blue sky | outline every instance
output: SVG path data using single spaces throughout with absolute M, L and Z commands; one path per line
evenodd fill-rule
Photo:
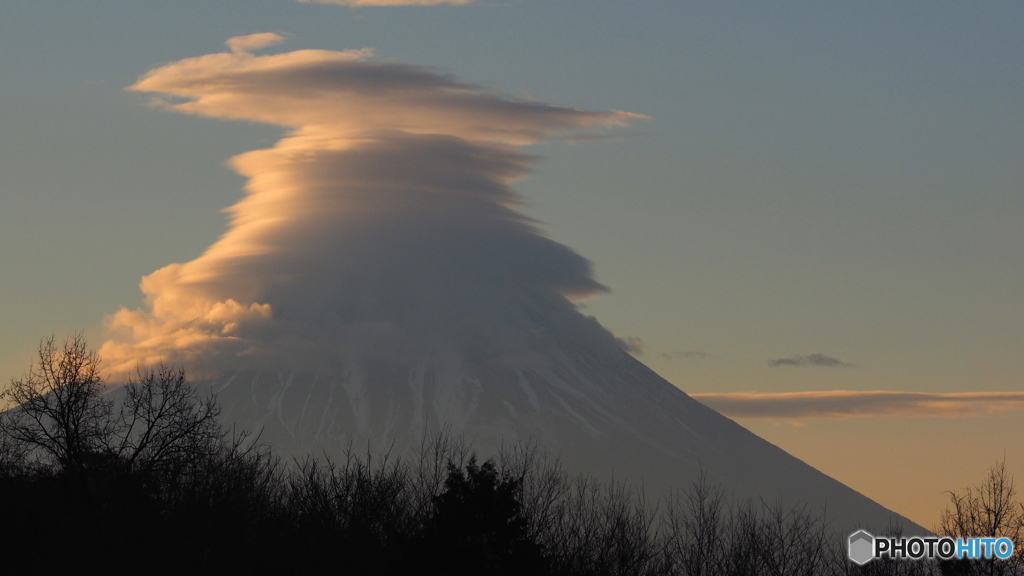
M 224 51 L 227 38 L 266 31 L 282 34 L 287 41 L 266 51 L 374 49 L 377 58 L 436 68 L 467 82 L 565 107 L 626 111 L 649 116 L 607 139 L 539 144 L 525 149 L 544 158 L 516 188 L 548 235 L 593 261 L 596 278 L 612 290 L 584 308 L 615 333 L 644 343 L 639 358 L 688 393 L 890 390 L 927 393 L 1020 392 L 1024 370 L 1024 161 L 1024 10 L 1019 3 L 881 2 L 755 5 L 723 2 L 474 2 L 461 6 L 351 8 L 272 0 L 179 3 L 104 1 L 85 4 L 13 1 L 0 8 L 0 266 L 0 378 L 16 377 L 26 369 L 39 338 L 83 328 L 98 348 L 105 316 L 142 305 L 139 279 L 168 264 L 192 260 L 225 231 L 225 209 L 240 198 L 244 179 L 224 165 L 231 156 L 272 145 L 283 132 L 277 127 L 169 114 L 146 105 L 151 96 L 124 90 L 146 72 L 169 62 Z M 979 480 L 987 464 L 1005 454 L 1011 469 L 1021 469 L 1019 405 L 977 400 L 954 417 L 907 405 L 886 415 L 764 413 L 738 420 L 813 465 L 927 526 L 943 503 L 941 491 Z M 881 453 L 862 451 L 853 438 L 877 437 Z

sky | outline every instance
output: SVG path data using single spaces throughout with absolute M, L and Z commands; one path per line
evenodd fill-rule
M 262 0 L 175 3 L 108 1 L 79 4 L 13 0 L 0 8 L 0 353 L 0 382 L 25 372 L 40 338 L 82 329 L 113 369 L 127 355 L 117 330 L 131 329 L 166 336 L 179 291 L 171 273 L 223 270 L 208 246 L 245 246 L 244 213 L 235 208 L 266 163 L 251 151 L 363 137 L 366 126 L 466 137 L 467 174 L 492 183 L 496 200 L 479 204 L 504 229 L 532 284 L 592 296 L 578 303 L 666 379 L 806 462 L 928 528 L 936 523 L 946 491 L 981 482 L 988 466 L 1004 457 L 1011 470 L 1024 470 L 1024 381 L 1024 161 L 1024 9 L 1019 3 L 883 2 L 750 5 L 746 3 L 476 1 L 428 6 L 353 6 Z M 388 82 L 402 106 L 358 96 L 343 105 L 362 119 L 341 132 L 312 105 L 256 106 L 233 98 L 223 74 L 248 74 L 253 86 L 316 81 L 317 75 L 274 77 L 267 70 L 314 71 L 317 66 L 340 66 L 359 82 Z M 260 308 L 206 308 L 208 336 L 230 325 L 259 331 Z M 419 140 L 395 138 L 386 142 L 411 157 L 426 149 Z M 512 204 L 529 222 L 503 211 Z M 301 230 L 280 232 L 301 243 Z M 144 300 L 158 292 L 166 306 Z M 412 106 L 423 114 L 399 117 Z

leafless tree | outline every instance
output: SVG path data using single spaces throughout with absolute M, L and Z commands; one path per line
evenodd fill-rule
M 528 532 L 531 539 L 546 547 L 550 554 L 561 554 L 559 543 L 562 538 L 559 529 L 564 527 L 562 520 L 570 509 L 569 496 L 572 489 L 572 476 L 566 472 L 558 458 L 553 456 L 536 442 L 520 441 L 503 447 L 499 454 L 499 463 L 506 477 L 519 478 L 522 483 L 521 499 L 525 516 L 528 521 Z
M 136 378 L 131 379 L 125 388 L 125 397 L 113 429 L 112 442 L 108 450 L 122 460 L 128 471 L 146 476 L 169 472 L 181 466 L 184 459 L 194 458 L 197 454 L 215 449 L 225 435 L 217 420 L 220 410 L 212 393 L 202 397 L 186 379 L 184 369 L 167 367 L 162 364 L 151 370 L 139 370 Z
M 956 538 L 991 537 L 1008 537 L 1014 542 L 1015 553 L 1011 561 L 979 561 L 974 567 L 977 574 L 1007 574 L 1024 573 L 1024 504 L 1017 497 L 1013 476 L 1006 468 L 1005 461 L 1000 460 L 991 467 L 984 482 L 976 487 L 968 487 L 963 492 L 948 491 L 949 503 L 941 515 L 938 530 L 940 534 Z
M 20 461 L 74 475 L 97 463 L 141 477 L 166 477 L 182 467 L 183 461 L 223 449 L 227 437 L 218 421 L 219 409 L 212 394 L 202 398 L 187 380 L 183 369 L 160 366 L 138 372 L 121 391 L 108 391 L 100 372 L 100 360 L 80 333 L 67 337 L 60 347 L 52 336 L 41 341 L 36 359 L 25 376 L 12 382 L 2 397 L 7 410 L 0 414 L 0 456 L 9 461 Z
M 826 513 L 817 515 L 809 511 L 806 505 L 784 506 L 780 500 L 771 504 L 763 503 L 761 554 L 765 574 L 772 576 L 813 576 L 822 572 L 826 562 L 825 554 L 829 547 L 830 533 Z
M 417 509 L 414 500 L 412 476 L 408 467 L 385 456 L 374 462 L 370 453 L 363 458 L 348 450 L 340 464 L 329 459 L 322 461 L 308 458 L 298 464 L 288 479 L 290 504 L 302 524 L 335 531 L 341 536 L 358 534 L 360 538 L 372 537 L 375 541 L 384 542 L 393 535 L 409 532 L 417 519 L 411 513 Z
M 0 434 L 24 447 L 32 461 L 41 464 L 54 464 L 64 471 L 73 473 L 81 470 L 90 455 L 100 452 L 113 431 L 115 420 L 111 417 L 113 403 L 102 395 L 103 383 L 99 370 L 99 360 L 95 352 L 89 349 L 83 336 L 78 332 L 64 340 L 60 347 L 52 336 L 41 341 L 36 360 L 23 378 L 14 380 L 2 395 L 7 410 L 0 415 Z
M 725 573 L 725 557 L 728 532 L 727 502 L 722 488 L 713 486 L 708 482 L 706 472 L 702 470 L 701 475 L 684 491 L 676 495 L 667 508 L 665 518 L 669 539 L 670 553 L 675 570 L 683 576 L 713 576 Z
M 412 514 L 417 517 L 427 517 L 432 507 L 432 499 L 443 491 L 448 472 L 447 464 L 453 464 L 460 468 L 464 466 L 470 455 L 470 451 L 463 437 L 452 433 L 450 427 L 444 426 L 441 430 L 430 436 L 425 429 L 413 456 L 412 472 L 412 502 L 415 509 Z
M 749 500 L 743 501 L 727 497 L 721 487 L 710 485 L 703 475 L 689 487 L 670 501 L 666 512 L 667 550 L 673 569 L 666 574 L 720 576 L 757 576 L 768 573 L 766 558 L 775 537 L 768 533 L 769 528 L 764 511 L 757 508 Z

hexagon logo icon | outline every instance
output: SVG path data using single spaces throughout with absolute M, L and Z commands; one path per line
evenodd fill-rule
M 859 530 L 849 536 L 848 555 L 851 560 L 859 565 L 864 565 L 873 558 L 873 536 L 869 533 L 863 530 Z

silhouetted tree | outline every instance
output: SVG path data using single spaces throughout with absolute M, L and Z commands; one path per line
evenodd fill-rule
M 471 456 L 464 468 L 450 462 L 444 492 L 433 498 L 434 511 L 426 526 L 426 549 L 434 559 L 433 568 L 437 573 L 454 574 L 542 574 L 544 570 L 543 554 L 540 546 L 528 537 L 528 521 L 523 512 L 520 500 L 522 479 L 506 477 L 499 473 L 494 462 L 489 460 L 478 466 L 475 456 Z
M 137 379 L 130 379 L 125 388 L 123 402 L 106 449 L 123 462 L 128 471 L 145 477 L 164 476 L 174 473 L 196 456 L 216 449 L 225 435 L 217 419 L 220 411 L 212 394 L 201 398 L 196 390 L 186 379 L 184 369 L 170 368 L 161 364 L 154 369 L 138 372 Z
M 761 535 L 759 542 L 764 573 L 770 576 L 814 576 L 821 573 L 826 564 L 826 558 L 830 536 L 825 515 L 818 516 L 809 512 L 805 505 L 784 506 L 780 500 L 771 504 L 763 503 L 763 509 Z
M 963 492 L 948 491 L 949 502 L 941 516 L 938 530 L 942 535 L 958 538 L 989 537 L 1008 537 L 1014 542 L 1015 550 L 1013 558 L 1009 561 L 994 560 L 960 561 L 943 563 L 943 572 L 949 574 L 983 574 L 990 575 L 1015 574 L 1024 572 L 1024 504 L 1018 499 L 1012 474 L 1006 469 L 1005 461 L 998 461 L 989 469 L 985 482 L 975 487 L 968 487 Z
M 120 549 L 116 557 L 124 562 L 149 561 L 162 552 L 176 549 L 184 560 L 190 535 L 209 534 L 219 521 L 219 541 L 228 543 L 235 534 L 253 534 L 236 526 L 258 526 L 253 517 L 266 511 L 283 486 L 270 454 L 256 449 L 243 434 L 229 440 L 217 420 L 218 411 L 214 397 L 200 398 L 180 369 L 143 370 L 122 389 L 108 390 L 99 373 L 99 359 L 78 333 L 57 345 L 53 337 L 40 342 L 37 358 L 25 376 L 12 382 L 3 395 L 5 409 L 0 415 L 0 492 L 11 505 L 5 507 L 0 541 L 22 554 L 5 557 L 5 566 L 38 568 L 39 557 L 48 556 L 46 566 L 53 570 L 101 561 L 112 542 Z M 53 534 L 60 534 L 59 554 L 54 552 Z M 190 567 L 205 565 L 191 556 Z
M 518 445 L 479 465 L 464 443 L 446 431 L 425 440 L 410 461 L 348 453 L 339 461 L 306 459 L 287 470 L 267 447 L 246 432 L 228 434 L 217 421 L 219 410 L 213 395 L 200 395 L 179 369 L 160 366 L 139 372 L 123 388 L 106 393 L 94 354 L 76 334 L 57 347 L 52 338 L 43 341 L 31 370 L 2 396 L 11 408 L 0 414 L 0 492 L 5 502 L 0 541 L 5 551 L 4 567 L 16 574 L 40 569 L 42 557 L 51 571 L 101 564 L 107 572 L 153 571 L 154 561 L 167 573 L 221 573 L 342 572 L 356 574 L 627 576 L 853 576 L 924 576 L 937 573 L 938 563 L 885 559 L 858 566 L 846 559 L 846 533 L 832 536 L 826 518 L 799 505 L 755 504 L 730 499 L 704 476 L 672 499 L 648 506 L 641 488 L 567 473 L 534 445 Z M 1024 515 L 1010 476 L 1000 462 L 981 486 L 950 494 L 951 507 L 943 514 L 942 531 L 954 537 L 1010 536 L 1021 553 Z M 1020 574 L 1019 563 L 944 563 L 944 574 Z
M 384 574 L 403 573 L 399 568 L 407 562 L 415 568 L 421 559 L 406 558 L 409 545 L 425 522 L 425 517 L 417 517 L 418 511 L 427 509 L 416 503 L 413 477 L 408 467 L 383 457 L 376 464 L 369 453 L 363 460 L 348 450 L 342 463 L 306 458 L 289 477 L 288 504 L 296 531 L 297 564 L 307 569 L 325 568 L 323 551 L 330 550 L 346 558 L 346 565 L 352 572 Z
M 24 453 L 37 463 L 45 465 L 55 465 L 67 473 L 80 473 L 89 455 L 102 451 L 115 426 L 115 420 L 111 417 L 113 403 L 102 396 L 103 382 L 99 372 L 99 360 L 95 352 L 89 349 L 81 333 L 66 338 L 60 348 L 52 336 L 40 342 L 37 355 L 27 374 L 20 379 L 13 380 L 2 396 L 8 409 L 0 415 L 0 432 L 10 441 L 19 443 Z
M 673 569 L 682 576 L 718 576 L 727 573 L 725 557 L 728 551 L 728 538 L 729 534 L 727 502 L 721 488 L 709 485 L 706 474 L 702 469 L 701 476 L 685 491 L 677 494 L 666 511 L 666 520 L 669 537 L 670 554 L 673 559 Z

